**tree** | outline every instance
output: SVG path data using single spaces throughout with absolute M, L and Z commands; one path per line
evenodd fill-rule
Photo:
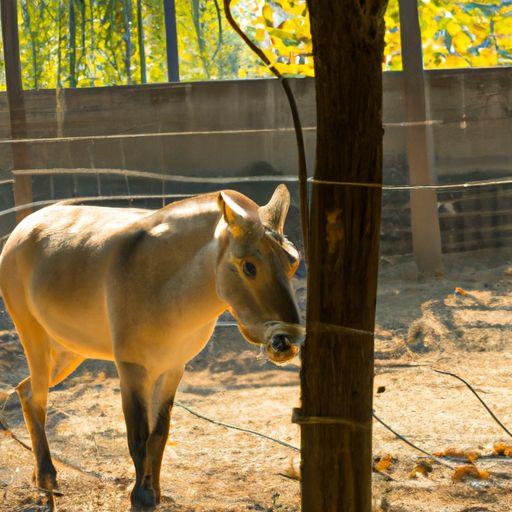
M 19 14 L 21 56 L 25 88 L 77 87 L 167 81 L 163 0 L 21 0 Z M 512 64 L 512 0 L 419 0 L 425 68 L 477 67 Z M 176 8 L 181 76 L 184 81 L 271 76 L 231 29 L 219 8 L 219 0 L 176 0 Z M 231 7 L 239 23 L 284 75 L 291 76 L 312 76 L 314 72 L 311 51 L 310 23 L 306 0 L 236 0 Z M 390 0 L 386 15 L 386 46 L 383 68 L 389 70 L 401 70 L 400 33 L 398 0 Z M 3 54 L 0 50 L 0 90 L 5 89 Z
M 375 312 L 379 251 L 382 169 L 382 61 L 384 53 L 384 14 L 387 0 L 346 0 L 340 3 L 329 0 L 308 0 L 315 62 L 317 118 L 316 168 L 313 182 L 309 245 L 307 339 L 303 350 L 301 375 L 302 407 L 297 419 L 301 424 L 302 480 L 302 511 L 307 512 L 370 512 L 372 508 L 371 492 L 373 364 Z

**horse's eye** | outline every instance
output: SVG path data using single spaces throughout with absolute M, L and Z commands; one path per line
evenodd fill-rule
M 257 270 L 255 265 L 252 263 L 248 261 L 243 261 L 242 265 L 242 269 L 245 275 L 250 278 L 255 278 L 257 274 Z

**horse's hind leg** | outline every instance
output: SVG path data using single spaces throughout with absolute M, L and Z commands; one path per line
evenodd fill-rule
M 57 488 L 56 471 L 52 461 L 45 431 L 48 392 L 48 388 L 63 380 L 84 360 L 75 354 L 61 349 L 54 343 L 44 330 L 33 318 L 21 324 L 17 324 L 19 336 L 25 351 L 30 371 L 30 377 L 23 380 L 16 388 L 22 407 L 25 422 L 31 438 L 36 465 L 34 476 L 36 485 L 42 489 L 52 490 Z
M 35 482 L 38 487 L 51 490 L 57 486 L 56 479 L 56 472 L 51 459 L 45 429 L 47 402 L 51 368 L 51 356 L 50 339 L 44 330 L 33 318 L 24 321 L 22 325 L 17 321 L 16 324 L 20 340 L 24 348 L 30 371 L 30 377 L 23 380 L 16 388 L 21 403 L 26 426 L 31 438 L 33 451 L 36 463 Z

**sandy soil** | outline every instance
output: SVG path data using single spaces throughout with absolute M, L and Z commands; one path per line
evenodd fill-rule
M 408 258 L 382 260 L 378 304 L 375 391 L 375 410 L 379 416 L 415 443 L 432 452 L 450 447 L 469 448 L 481 454 L 475 465 L 490 472 L 489 479 L 452 482 L 453 471 L 434 463 L 429 477 L 409 478 L 410 471 L 425 457 L 402 442 L 376 422 L 374 433 L 374 456 L 390 455 L 396 460 L 387 470 L 393 481 L 374 474 L 375 511 L 412 512 L 503 512 L 512 509 L 512 458 L 491 456 L 494 443 L 508 438 L 461 382 L 415 365 L 422 364 L 453 371 L 469 380 L 507 426 L 512 427 L 512 274 L 510 252 L 496 251 L 446 258 L 446 276 L 433 280 L 421 280 Z M 300 511 L 300 483 L 285 476 L 297 452 L 252 435 L 228 429 L 197 418 L 180 407 L 173 410 L 172 431 L 164 459 L 162 479 L 164 499 L 158 511 Z M 57 498 L 59 511 L 129 511 L 128 495 L 134 475 L 126 444 L 118 381 L 112 364 L 88 361 L 74 375 L 51 392 L 47 429 L 50 445 L 57 460 L 62 496 Z M 291 409 L 299 403 L 298 369 L 277 368 L 259 358 L 232 327 L 219 328 L 212 342 L 190 365 L 181 385 L 177 400 L 212 418 L 256 430 L 298 447 L 299 429 L 290 422 Z M 42 511 L 40 497 L 31 485 L 32 455 L 6 435 L 0 437 L 0 511 Z M 13 386 L 28 373 L 16 335 L 4 317 L 0 343 L 0 406 L 6 400 L 4 414 L 14 433 L 27 442 L 28 438 L 17 398 L 10 394 Z M 304 283 L 297 282 L 299 295 L 304 303 Z M 454 467 L 464 464 L 463 460 L 448 460 Z

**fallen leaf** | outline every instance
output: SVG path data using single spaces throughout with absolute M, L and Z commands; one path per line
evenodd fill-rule
M 456 468 L 452 476 L 452 481 L 456 482 L 459 481 L 463 481 L 468 478 L 480 479 L 481 480 L 486 480 L 490 477 L 490 473 L 485 470 L 480 470 L 474 465 L 464 465 Z
M 419 462 L 418 463 L 409 474 L 408 477 L 410 479 L 414 479 L 418 477 L 418 476 L 427 477 L 433 470 L 432 466 L 429 461 L 423 460 Z
M 512 445 L 502 442 L 498 442 L 493 445 L 493 450 L 495 455 L 500 455 L 508 457 L 512 457 Z
M 378 472 L 387 471 L 392 464 L 398 460 L 394 458 L 390 455 L 388 454 L 384 456 L 377 456 L 374 458 L 373 467 L 374 471 Z
M 467 460 L 473 464 L 480 456 L 478 452 L 469 450 L 463 450 L 455 448 L 448 448 L 441 452 L 436 452 L 433 454 L 437 457 L 449 457 L 462 458 Z

